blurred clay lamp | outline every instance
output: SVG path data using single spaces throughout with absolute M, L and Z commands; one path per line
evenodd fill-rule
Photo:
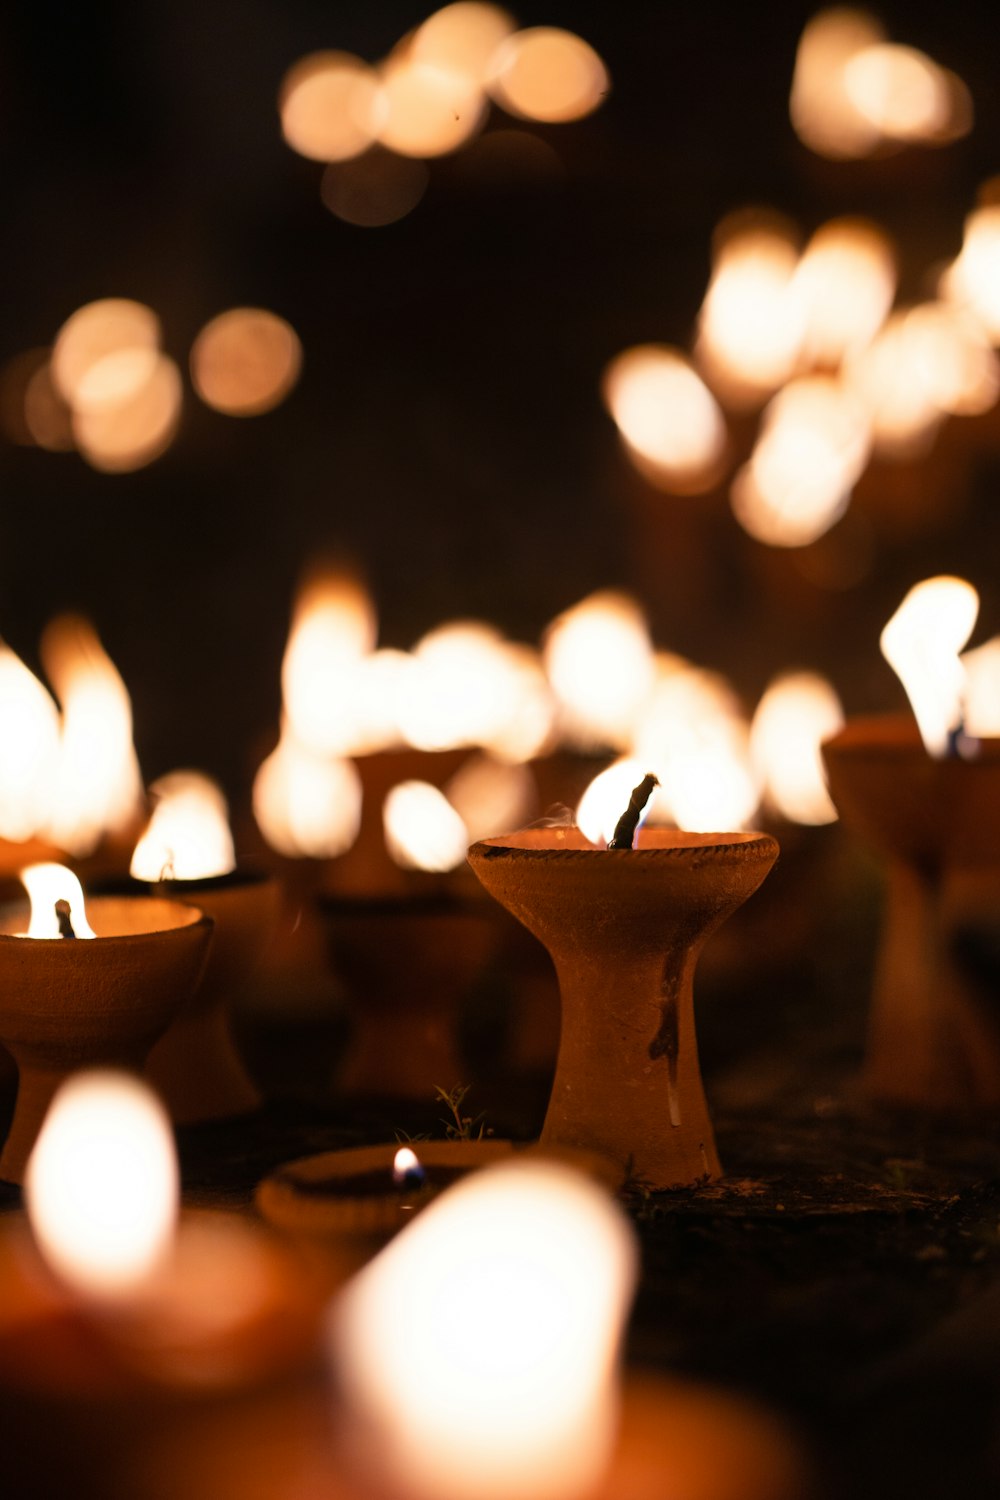
M 75 1074 L 56 1093 L 28 1162 L 23 1191 L 32 1238 L 27 1241 L 20 1221 L 12 1219 L 1 1244 L 0 1382 L 93 1399 L 139 1382 L 206 1389 L 240 1382 L 302 1357 L 309 1344 L 316 1289 L 286 1254 L 237 1218 L 215 1213 L 180 1213 L 180 1179 L 170 1119 L 156 1097 L 137 1077 L 112 1069 Z
M 823 749 L 831 793 L 842 817 L 886 859 L 886 905 L 875 975 L 864 1080 L 871 1094 L 893 1101 L 940 1110 L 1000 1106 L 1000 1025 L 955 962 L 950 918 L 941 897 L 955 874 L 975 872 L 976 883 L 998 879 L 1000 828 L 1000 739 L 971 740 L 963 726 L 964 668 L 959 655 L 974 626 L 979 603 L 974 588 L 960 579 L 940 576 L 912 588 L 882 634 L 882 651 L 906 686 L 915 715 L 851 720 Z
M 694 1025 L 692 978 L 699 954 L 710 934 L 758 888 L 778 855 L 778 844 L 768 835 L 750 832 L 704 833 L 659 829 L 634 832 L 653 779 L 647 776 L 636 790 L 608 848 L 595 848 L 579 828 L 533 829 L 476 843 L 468 852 L 471 865 L 486 889 L 544 943 L 556 965 L 562 1000 L 562 1027 L 556 1075 L 541 1138 L 543 1144 L 583 1147 L 608 1156 L 632 1177 L 658 1190 L 718 1177 L 720 1168 L 699 1070 Z
M 92 897 L 85 912 L 82 890 L 74 874 L 60 866 L 42 864 L 21 872 L 31 899 L 31 921 L 23 904 L 0 908 L 0 1039 L 18 1063 L 19 1083 L 14 1117 L 0 1160 L 0 1177 L 18 1183 L 49 1103 L 63 1078 L 79 1068 L 100 1065 L 140 1068 L 154 1042 L 193 993 L 203 970 L 212 934 L 212 923 L 197 908 L 154 897 Z
M 180 1123 L 239 1114 L 255 1108 L 260 1098 L 231 1037 L 231 1008 L 242 987 L 255 970 L 277 923 L 278 887 L 274 879 L 237 869 L 225 798 L 217 785 L 199 772 L 178 770 L 160 779 L 149 788 L 155 803 L 151 819 L 133 853 L 130 875 L 155 887 L 157 894 L 194 902 L 214 923 L 214 937 L 202 981 L 197 992 L 152 1049 L 146 1065 L 146 1075 L 165 1099 L 173 1119 Z

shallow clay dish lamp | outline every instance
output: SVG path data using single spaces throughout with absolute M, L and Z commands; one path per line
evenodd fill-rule
M 698 956 L 709 935 L 759 887 L 778 855 L 777 841 L 761 833 L 697 833 L 661 829 L 640 831 L 635 848 L 594 848 L 577 828 L 528 830 L 478 843 L 469 850 L 469 863 L 487 890 L 541 940 L 553 958 L 561 988 L 562 1022 L 557 1069 L 541 1138 L 542 1144 L 581 1147 L 609 1156 L 631 1177 L 657 1190 L 719 1177 L 721 1171 L 700 1074 L 694 1025 L 692 980 Z

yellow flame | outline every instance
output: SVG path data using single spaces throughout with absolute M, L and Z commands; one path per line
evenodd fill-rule
M 393 1182 L 398 1185 L 404 1182 L 408 1174 L 421 1168 L 421 1162 L 415 1151 L 407 1146 L 402 1146 L 395 1153 L 392 1172 Z
M 69 907 L 69 915 L 73 930 L 78 939 L 90 939 L 96 936 L 87 919 L 84 895 L 80 881 L 73 871 L 59 864 L 45 862 L 26 867 L 19 872 L 19 878 L 28 893 L 31 910 L 27 937 L 37 939 L 57 939 L 62 936 L 55 908 L 57 902 L 66 902 Z
M 773 215 L 740 214 L 720 226 L 716 236 L 722 242 L 701 309 L 696 349 L 699 363 L 724 401 L 735 407 L 751 406 L 784 383 L 795 370 L 804 334 L 804 312 L 793 286 L 798 259 L 796 237 L 791 227 L 776 221 Z
M 255 819 L 265 840 L 276 851 L 289 857 L 332 858 L 347 851 L 355 842 L 360 824 L 362 793 L 358 772 L 351 761 L 318 755 L 284 734 L 274 752 L 260 765 L 253 784 L 252 801 Z
M 137 843 L 132 856 L 130 874 L 137 879 L 154 882 L 163 879 L 189 880 L 225 875 L 235 868 L 235 852 L 228 820 L 228 806 L 220 787 L 212 779 L 197 771 L 178 770 L 159 778 L 149 789 L 155 804 L 149 824 Z
M 604 401 L 629 448 L 651 466 L 665 488 L 675 487 L 686 492 L 710 487 L 717 477 L 726 446 L 726 426 L 718 403 L 682 353 L 667 346 L 647 345 L 629 349 L 615 358 L 604 371 L 603 384 Z
M 398 784 L 388 793 L 383 808 L 383 822 L 386 847 L 393 860 L 403 868 L 442 873 L 455 869 L 464 862 L 470 839 L 464 823 L 441 791 L 428 783 L 412 780 Z
M 88 379 L 94 379 L 102 362 L 110 357 L 132 353 L 155 354 L 160 343 L 160 325 L 157 316 L 149 307 L 129 299 L 111 298 L 87 304 L 76 311 L 61 327 L 54 342 L 51 365 L 53 380 L 58 391 L 72 408 L 78 407 Z
M 535 795 L 534 781 L 529 771 L 522 765 L 501 762 L 487 755 L 478 755 L 469 758 L 450 780 L 445 789 L 446 798 L 461 819 L 470 843 L 480 839 L 513 831 L 519 828 L 533 815 Z
M 359 732 L 358 709 L 362 664 L 374 646 L 377 627 L 374 606 L 366 588 L 354 574 L 338 567 L 318 568 L 305 582 L 297 597 L 281 675 L 285 717 L 291 733 L 301 746 L 317 755 L 345 755 L 353 752 Z
M 78 1074 L 58 1090 L 26 1169 L 25 1196 L 28 1215 L 38 1248 L 55 1273 L 82 1294 L 103 1299 L 123 1298 L 142 1289 L 168 1259 L 175 1235 L 179 1198 L 179 1174 L 170 1121 L 156 1097 L 137 1079 L 108 1071 Z
M 964 653 L 961 659 L 965 671 L 964 704 L 965 730 L 971 736 L 977 738 L 1000 737 L 1000 636 L 996 636 L 974 650 Z
M 499 7 L 474 0 L 458 0 L 433 13 L 414 33 L 411 44 L 411 54 L 417 61 L 427 63 L 464 75 L 480 86 L 485 85 L 495 51 L 514 29 L 513 17 Z
M 124 830 L 138 813 L 142 799 L 142 783 L 132 741 L 131 703 L 126 687 L 89 621 L 77 616 L 62 616 L 52 621 L 43 634 L 41 645 L 42 662 L 62 707 L 62 730 L 50 814 L 50 834 L 60 847 L 80 856 L 92 851 L 103 835 Z
M 520 117 L 551 123 L 559 123 L 578 119 L 593 112 L 603 101 L 609 91 L 610 83 L 606 66 L 594 49 L 577 34 L 554 27 L 534 27 L 515 32 L 498 47 L 491 62 L 489 87 L 494 98 L 509 112 Z
M 546 631 L 543 653 L 546 670 L 559 707 L 562 732 L 570 742 L 584 748 L 607 746 L 624 749 L 654 676 L 654 659 L 645 616 L 634 600 L 620 592 L 602 591 L 588 597 L 555 619 Z
M 628 806 L 632 792 L 651 768 L 637 758 L 625 756 L 599 773 L 588 785 L 576 809 L 575 822 L 590 843 L 604 848 L 613 837 L 617 823 Z M 644 824 L 651 816 L 654 821 L 665 821 L 666 799 L 662 786 L 656 789 L 644 808 L 641 820 Z
M 947 754 L 950 734 L 962 724 L 965 671 L 960 655 L 974 627 L 979 607 L 978 593 L 969 582 L 944 574 L 924 581 L 912 587 L 881 633 L 880 644 L 882 653 L 904 685 L 928 753 L 938 758 Z
M 298 335 L 288 322 L 264 308 L 236 307 L 217 315 L 200 331 L 191 350 L 190 363 L 192 381 L 203 402 L 226 415 L 245 417 L 258 415 L 276 408 L 288 395 L 298 380 L 302 363 L 302 348 Z
M 845 218 L 827 222 L 812 236 L 795 271 L 792 284 L 793 294 L 802 304 L 804 329 L 802 354 L 803 364 L 836 367 L 848 353 L 869 344 L 890 312 L 896 285 L 895 257 L 887 235 L 867 220 Z
M 756 539 L 773 546 L 794 547 L 809 544 L 830 529 L 845 511 L 854 485 L 868 460 L 871 439 L 866 412 L 854 393 L 830 376 L 810 376 L 791 382 L 771 402 L 763 417 L 759 436 L 749 461 L 735 476 L 731 494 L 733 510 L 742 527 Z
M 479 84 L 460 69 L 415 58 L 407 48 L 401 55 L 395 55 L 384 64 L 381 75 L 382 111 L 378 125 L 378 137 L 382 144 L 403 156 L 434 157 L 454 151 L 479 130 L 485 117 L 485 99 Z
M 751 754 L 767 799 L 780 815 L 797 824 L 819 825 L 835 821 L 838 815 L 827 791 L 820 745 L 843 726 L 843 713 L 838 696 L 826 679 L 813 672 L 783 673 L 769 685 L 758 705 L 751 724 Z
M 518 1164 L 472 1174 L 434 1203 L 352 1281 L 334 1312 L 329 1331 L 351 1421 L 373 1436 L 365 1451 L 388 1470 L 378 1480 L 424 1500 L 569 1500 L 590 1492 L 607 1463 L 615 1433 L 620 1341 L 638 1267 L 633 1235 L 621 1211 L 598 1187 L 557 1164 Z
M 22 842 L 38 834 L 46 825 L 49 800 L 52 794 L 59 743 L 59 718 L 55 705 L 44 687 L 8 646 L 0 642 L 0 838 Z
M 341 161 L 357 156 L 367 149 L 375 138 L 380 106 L 379 82 L 374 70 L 359 58 L 344 52 L 326 51 L 308 55 L 297 62 L 286 74 L 282 82 L 279 99 L 282 132 L 287 142 L 296 152 L 310 159 L 327 162 Z

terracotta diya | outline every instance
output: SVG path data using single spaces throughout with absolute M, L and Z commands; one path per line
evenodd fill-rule
M 879 1098 L 941 1110 L 1000 1106 L 1000 1013 L 955 960 L 955 934 L 985 908 L 996 912 L 1000 896 L 1000 740 L 981 740 L 974 759 L 930 757 L 913 720 L 902 715 L 854 719 L 822 748 L 831 794 L 845 821 L 884 858 L 886 875 L 885 905 L 873 986 L 864 1077 L 866 1090 Z
M 474 844 L 468 858 L 482 885 L 548 947 L 558 974 L 562 1004 L 561 1038 L 554 1084 L 541 1138 L 543 1144 L 583 1147 L 613 1158 L 629 1176 L 659 1190 L 719 1177 L 721 1170 L 700 1075 L 694 1024 L 692 980 L 699 953 L 712 932 L 759 887 L 778 855 L 777 841 L 762 833 L 695 833 L 662 829 L 640 831 L 636 848 L 595 849 L 577 828 L 531 829 Z
M 0 1159 L 0 1178 L 19 1183 L 50 1101 L 65 1076 L 81 1068 L 105 1065 L 140 1070 L 152 1045 L 198 986 L 212 936 L 212 922 L 194 907 L 153 897 L 96 897 L 88 902 L 88 916 L 96 934 L 93 939 L 29 938 L 27 903 L 0 908 L 0 1039 L 17 1063 L 19 1082 L 13 1120 Z

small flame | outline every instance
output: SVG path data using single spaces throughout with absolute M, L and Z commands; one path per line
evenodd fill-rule
M 830 684 L 816 673 L 802 672 L 784 674 L 769 685 L 758 705 L 751 726 L 751 754 L 766 797 L 780 815 L 798 824 L 819 825 L 835 821 L 838 815 L 828 793 L 819 746 L 843 726 L 843 714 L 839 698 Z
M 141 1289 L 163 1265 L 172 1247 L 178 1214 L 179 1175 L 170 1120 L 154 1095 L 137 1079 L 110 1071 L 78 1074 L 60 1089 L 49 1110 L 27 1168 L 24 1197 L 36 1243 L 52 1269 L 78 1292 L 97 1298 L 123 1298 Z
M 517 710 L 520 685 L 510 647 L 493 627 L 474 620 L 445 624 L 424 636 L 414 649 L 411 669 L 405 683 L 400 709 L 400 725 L 405 742 L 421 750 L 436 750 L 467 745 L 488 745 L 501 738 Z
M 273 849 L 288 857 L 333 858 L 347 851 L 356 841 L 360 824 L 362 792 L 359 774 L 351 761 L 317 755 L 285 733 L 276 748 L 260 766 L 255 777 L 252 796 L 254 816 L 264 838 Z
M 632 791 L 640 783 L 648 768 L 637 758 L 622 758 L 598 774 L 587 787 L 576 809 L 575 822 L 589 842 L 599 847 L 606 847 L 614 834 L 617 823 L 628 806 Z M 657 807 L 663 805 L 663 788 L 656 788 L 640 814 L 638 826 L 642 826 Z
M 666 346 L 647 345 L 633 348 L 617 356 L 605 370 L 603 381 L 604 400 L 630 451 L 643 461 L 642 468 L 662 488 L 694 493 L 709 488 L 717 478 L 726 448 L 726 426 L 718 403 L 682 353 Z
M 304 157 L 321 162 L 339 162 L 358 156 L 370 146 L 376 135 L 380 101 L 379 83 L 375 71 L 359 58 L 343 52 L 327 51 L 304 56 L 286 74 L 282 82 L 279 103 L 282 132 L 290 147 Z
M 374 1488 L 410 1493 L 418 1500 L 567 1500 L 590 1493 L 608 1462 L 617 1424 L 617 1393 L 621 1335 L 637 1272 L 634 1237 L 619 1207 L 595 1184 L 555 1163 L 495 1167 L 469 1176 L 437 1199 L 348 1285 L 330 1320 L 330 1338 L 350 1417 L 372 1438 L 364 1454 L 383 1471 L 368 1477 Z
M 464 862 L 470 839 L 465 824 L 440 790 L 425 782 L 413 780 L 398 784 L 388 793 L 382 810 L 386 847 L 393 860 L 403 868 L 442 873 L 455 869 Z
M 124 831 L 138 814 L 142 798 L 141 777 L 132 742 L 132 714 L 128 691 L 89 621 L 77 616 L 60 616 L 45 629 L 41 644 L 42 660 L 63 710 L 61 739 L 51 806 L 50 836 L 62 848 L 80 856 L 91 852 L 105 834 Z
M 572 744 L 585 749 L 604 747 L 625 748 L 629 742 L 634 723 L 654 679 L 654 659 L 645 616 L 635 601 L 625 594 L 607 591 L 591 595 L 559 616 L 547 629 L 543 653 L 545 666 L 558 703 L 562 733 Z
M 131 876 L 144 881 L 155 882 L 163 879 L 186 880 L 207 878 L 227 874 L 235 868 L 235 852 L 228 820 L 228 806 L 220 787 L 210 778 L 196 771 L 179 770 L 160 778 L 150 786 L 150 792 L 155 804 L 152 816 L 133 853 L 130 870 Z
M 395 1153 L 392 1172 L 393 1183 L 397 1186 L 415 1186 L 422 1182 L 424 1177 L 424 1170 L 419 1158 L 414 1150 L 407 1146 L 401 1146 Z
M 813 234 L 794 273 L 792 291 L 802 305 L 804 327 L 802 359 L 803 365 L 835 368 L 849 352 L 865 347 L 877 333 L 890 311 L 896 287 L 895 257 L 887 235 L 872 222 L 847 218 L 829 221 Z
M 962 726 L 965 671 L 960 654 L 973 630 L 980 605 L 977 592 L 967 581 L 947 575 L 926 579 L 911 589 L 883 630 L 880 641 L 882 653 L 904 685 L 929 755 L 939 758 L 947 755 L 952 735 Z
M 62 937 L 56 903 L 66 903 L 69 909 L 69 917 L 75 937 L 88 940 L 96 935 L 87 920 L 84 895 L 80 881 L 73 871 L 59 864 L 46 862 L 29 866 L 20 871 L 19 878 L 28 893 L 31 906 L 30 922 L 27 937 L 38 939 L 56 939 Z
M 0 805 L 0 838 L 20 843 L 38 834 L 45 826 L 58 753 L 59 721 L 57 709 L 44 687 L 9 647 L 0 642 Z
M 307 579 L 296 599 L 291 628 L 282 666 L 282 687 L 285 716 L 290 732 L 301 746 L 317 755 L 339 756 L 353 753 L 359 730 L 357 704 L 362 663 L 374 647 L 377 627 L 374 607 L 366 588 L 354 574 L 338 567 L 320 567 Z

